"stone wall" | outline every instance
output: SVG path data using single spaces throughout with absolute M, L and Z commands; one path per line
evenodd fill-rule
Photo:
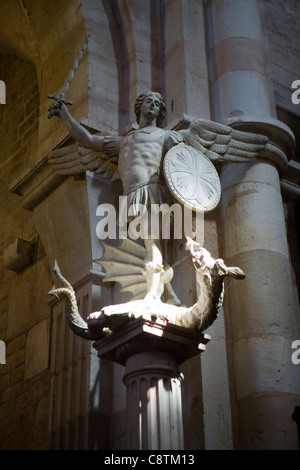
M 291 0 L 287 1 L 281 0 L 264 0 L 265 18 L 268 36 L 271 67 L 271 75 L 274 86 L 275 93 L 276 105 L 299 116 L 300 116 L 300 106 L 295 106 L 291 100 L 291 85 L 294 80 L 299 80 L 300 75 L 299 68 L 299 53 L 300 55 L 299 36 L 300 5 L 297 0 Z
M 296 148 L 293 160 L 300 163 L 300 104 L 297 105 L 293 103 L 291 98 L 293 91 L 291 86 L 294 81 L 300 79 L 299 63 L 300 51 L 299 35 L 300 3 L 295 0 L 290 0 L 286 2 L 282 0 L 278 0 L 275 2 L 271 0 L 265 0 L 264 7 L 268 38 L 271 70 L 270 71 L 275 93 L 278 118 L 287 124 L 291 128 L 295 135 L 296 139 Z M 294 294 L 300 298 L 300 262 L 299 225 L 299 198 L 295 198 L 286 202 L 285 194 L 283 192 L 284 200 L 286 203 L 285 212 L 291 261 L 293 283 L 296 288 Z M 289 172 L 291 177 L 293 171 L 292 181 L 296 184 L 300 182 L 294 169 Z
M 39 99 L 36 72 L 33 64 L 12 54 L 1 54 L 0 59 L 0 75 L 7 85 L 6 105 L 1 106 L 0 113 L 0 215 L 1 225 L 0 252 L 2 253 L 19 237 L 34 244 L 33 263 L 19 274 L 5 268 L 2 255 L 0 259 L 0 339 L 5 340 L 6 346 L 6 364 L 0 366 L 0 449 L 18 449 L 45 448 L 47 440 L 48 414 L 48 400 L 49 374 L 48 370 L 49 334 L 49 321 L 46 292 L 51 284 L 47 262 L 36 230 L 32 222 L 32 215 L 21 207 L 19 197 L 9 192 L 9 186 L 16 176 L 31 166 L 36 155 L 39 112 Z

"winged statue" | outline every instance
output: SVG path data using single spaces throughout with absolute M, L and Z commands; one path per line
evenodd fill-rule
M 229 162 L 242 163 L 264 157 L 267 152 L 276 152 L 276 148 L 270 144 L 266 136 L 239 131 L 219 123 L 203 119 L 192 120 L 186 129 L 176 131 L 162 128 L 166 112 L 165 101 L 160 93 L 149 91 L 137 97 L 134 108 L 136 116 L 137 126 L 124 135 L 112 135 L 92 134 L 74 119 L 63 102 L 59 100 L 54 101 L 49 108 L 49 117 L 56 116 L 60 117 L 77 144 L 52 151 L 48 157 L 48 161 L 58 173 L 65 175 L 73 175 L 91 171 L 100 175 L 106 180 L 121 179 L 127 202 L 126 209 L 118 208 L 120 213 L 125 210 L 129 219 L 147 216 L 143 211 L 153 204 L 174 204 L 174 199 L 197 211 L 204 212 L 215 209 L 222 193 L 216 166 Z M 132 272 L 132 278 L 125 273 L 122 279 L 118 279 L 122 286 L 136 296 L 137 294 L 136 278 L 131 282 L 134 276 L 145 276 L 142 282 L 146 287 L 146 299 L 160 299 L 163 284 L 165 302 L 177 306 L 182 305 L 171 285 L 173 270 L 164 259 L 160 235 L 156 238 L 144 236 L 144 247 L 142 251 L 137 244 L 128 255 L 131 259 L 137 251 L 143 262 L 133 263 L 137 272 Z M 110 248 L 110 266 L 114 264 L 116 272 L 124 254 L 120 248 Z M 109 280 L 114 280 L 114 274 L 110 269 Z M 99 262 L 105 267 L 105 259 Z
M 49 116 L 55 115 L 60 116 L 75 139 L 78 143 L 72 145 L 67 148 L 57 149 L 51 152 L 48 158 L 49 162 L 58 173 L 65 175 L 71 175 L 83 173 L 89 171 L 99 174 L 106 180 L 112 180 L 121 179 L 118 170 L 118 159 L 122 150 L 121 145 L 123 141 L 128 140 L 128 136 L 115 135 L 105 136 L 98 133 L 92 135 L 72 118 L 64 104 L 59 102 L 54 102 L 49 109 Z M 259 158 L 260 154 L 269 148 L 272 152 L 276 151 L 270 144 L 267 136 L 240 131 L 225 125 L 205 119 L 196 119 L 191 121 L 187 129 L 176 131 L 161 131 L 158 135 L 164 134 L 164 147 L 160 159 L 162 159 L 167 150 L 181 142 L 197 150 L 215 165 L 229 162 L 242 163 Z M 159 121 L 150 126 L 160 128 L 165 116 L 165 104 L 161 95 L 154 92 L 148 92 L 137 97 L 135 109 L 138 114 L 141 101 L 152 96 L 157 96 L 160 102 L 159 112 L 161 116 Z M 129 132 L 129 137 L 136 135 L 141 129 L 148 126 L 141 124 L 138 129 L 134 129 Z M 137 114 L 137 120 L 138 124 L 141 116 Z

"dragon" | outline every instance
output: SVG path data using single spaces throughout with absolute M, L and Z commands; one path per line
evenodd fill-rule
M 113 247 L 103 243 L 105 249 L 103 257 L 96 261 L 105 268 L 106 272 L 105 282 L 117 282 L 121 284 L 121 292 L 130 291 L 133 296 L 132 300 L 125 303 L 107 306 L 103 307 L 100 311 L 94 312 L 89 315 L 86 321 L 80 315 L 77 304 L 75 291 L 71 285 L 63 276 L 56 261 L 53 267 L 53 271 L 63 287 L 56 288 L 54 284 L 48 293 L 58 298 L 66 296 L 66 318 L 69 325 L 75 334 L 88 340 L 96 340 L 115 331 L 128 322 L 141 316 L 156 321 L 168 322 L 185 328 L 196 329 L 200 331 L 206 330 L 217 318 L 223 303 L 224 291 L 224 279 L 228 276 L 237 279 L 245 279 L 245 272 L 238 267 L 228 267 L 222 259 L 214 259 L 209 251 L 187 236 L 187 243 L 196 272 L 196 278 L 200 288 L 200 294 L 196 303 L 190 307 L 172 305 L 164 302 L 159 298 L 147 295 L 147 275 L 149 275 L 144 263 L 144 247 L 129 239 L 122 240 L 120 247 Z M 164 283 L 168 282 L 167 268 L 161 272 L 161 296 L 164 289 Z

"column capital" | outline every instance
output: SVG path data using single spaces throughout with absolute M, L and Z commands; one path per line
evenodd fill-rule
M 295 136 L 289 127 L 279 120 L 269 117 L 262 118 L 254 116 L 248 116 L 233 116 L 222 121 L 222 124 L 229 126 L 242 131 L 259 134 L 267 136 L 269 140 L 269 144 L 266 149 L 261 153 L 261 157 L 271 161 L 275 164 L 280 172 L 285 172 L 287 168 L 288 162 L 293 157 L 295 148 Z
M 210 336 L 197 330 L 188 329 L 167 323 L 148 320 L 141 317 L 136 319 L 131 320 L 121 328 L 112 334 L 98 340 L 93 345 L 98 352 L 99 357 L 124 365 L 129 357 L 135 354 L 151 351 L 160 351 L 172 354 L 180 364 L 205 350 L 205 346 L 210 340 Z

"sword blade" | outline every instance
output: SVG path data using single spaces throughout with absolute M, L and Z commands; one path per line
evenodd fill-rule
M 83 54 L 87 46 L 89 39 L 89 35 L 88 35 L 82 45 L 77 56 L 74 61 L 73 65 L 68 74 L 68 76 L 65 81 L 64 84 L 63 88 L 61 90 L 58 94 L 48 94 L 47 97 L 54 100 L 67 105 L 71 105 L 74 103 L 73 102 L 65 98 L 65 95 L 69 88 L 69 86 L 72 81 L 73 80 L 75 71 L 78 69 L 78 65 L 83 56 Z M 49 120 L 52 116 L 52 114 L 49 114 L 48 116 Z

